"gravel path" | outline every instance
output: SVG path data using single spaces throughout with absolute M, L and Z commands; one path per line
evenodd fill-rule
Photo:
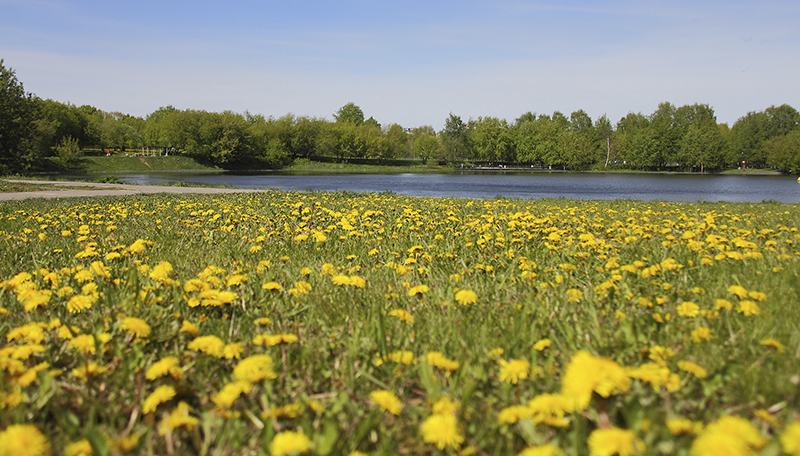
M 262 192 L 264 190 L 248 189 L 235 189 L 192 187 L 178 187 L 120 184 L 81 182 L 74 182 L 26 180 L 15 180 L 8 182 L 16 182 L 43 185 L 52 185 L 54 190 L 40 191 L 18 192 L 0 193 L 0 201 L 17 200 L 35 198 L 63 198 L 97 196 L 122 196 L 146 193 L 151 194 L 157 193 L 180 194 L 215 194 L 248 193 Z M 58 187 L 89 187 L 85 190 L 71 188 L 63 189 Z

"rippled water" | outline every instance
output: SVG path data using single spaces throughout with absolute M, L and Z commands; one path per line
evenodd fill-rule
M 513 173 L 391 174 L 294 174 L 286 172 L 267 174 L 238 174 L 224 173 L 214 174 L 174 173 L 128 174 L 116 175 L 125 183 L 154 184 L 176 181 L 233 186 L 239 188 L 275 188 L 285 190 L 346 190 L 356 192 L 378 192 L 389 191 L 399 194 L 415 196 L 482 198 L 491 198 L 497 196 L 527 198 L 614 199 L 656 200 L 693 202 L 700 201 L 753 202 L 771 200 L 787 203 L 800 203 L 800 188 L 795 177 L 767 175 L 691 175 L 669 174 Z

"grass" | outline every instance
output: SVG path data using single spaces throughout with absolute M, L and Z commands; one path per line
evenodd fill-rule
M 705 438 L 735 442 L 750 427 L 758 437 L 743 445 L 779 454 L 779 434 L 797 418 L 800 362 L 800 262 L 798 205 L 494 199 L 488 200 L 413 198 L 387 193 L 272 192 L 221 196 L 169 195 L 4 203 L 0 207 L 0 239 L 5 259 L 0 265 L 0 336 L 6 345 L 0 349 L 0 431 L 25 422 L 37 427 L 55 449 L 85 442 L 98 454 L 277 454 L 286 439 L 308 454 L 423 454 L 468 452 L 484 455 L 516 454 L 535 445 L 554 445 L 570 455 L 589 455 L 590 449 L 607 432 L 623 432 L 619 445 L 641 442 L 646 454 L 685 454 Z M 721 417 L 729 413 L 744 421 L 730 437 Z M 677 428 L 677 417 L 689 420 L 689 427 Z
M 102 156 L 84 156 L 69 163 L 66 167 L 55 157 L 47 158 L 41 165 L 41 171 L 53 172 L 58 171 L 95 173 L 100 172 L 106 173 L 137 172 L 221 171 L 221 168 L 211 167 L 200 163 L 189 157 L 179 155 L 161 156 L 127 156 L 123 153 L 117 153 L 110 157 Z
M 0 180 L 0 193 L 30 192 L 59 190 L 66 189 L 79 189 L 81 190 L 94 189 L 93 187 L 77 186 L 72 186 L 64 185 L 56 187 L 50 184 L 40 184 L 21 182 L 14 182 L 12 178 L 8 180 Z

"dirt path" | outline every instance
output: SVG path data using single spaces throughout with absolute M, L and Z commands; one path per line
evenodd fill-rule
M 264 190 L 211 188 L 197 187 L 178 187 L 120 184 L 81 182 L 61 182 L 30 180 L 15 180 L 7 181 L 43 185 L 52 185 L 54 190 L 21 192 L 0 193 L 0 201 L 19 200 L 33 198 L 63 198 L 97 196 L 121 196 L 148 193 L 149 194 L 159 193 L 178 194 L 215 194 L 248 193 L 262 192 Z M 74 187 L 87 187 L 86 190 L 72 188 Z M 70 188 L 58 188 L 60 187 L 72 187 Z

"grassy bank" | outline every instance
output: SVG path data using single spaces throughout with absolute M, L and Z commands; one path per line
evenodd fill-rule
M 430 199 L 381 194 L 277 192 L 219 197 L 187 195 L 17 202 L 0 204 L 0 237 L 5 260 L 0 265 L 0 336 L 6 345 L 0 349 L 0 429 L 42 434 L 52 448 L 86 444 L 98 454 L 289 454 L 291 449 L 310 454 L 516 454 L 534 446 L 553 455 L 556 447 L 570 456 L 641 450 L 648 454 L 688 454 L 689 449 L 728 444 L 780 454 L 780 436 L 797 430 L 800 320 L 800 209 L 798 205 L 494 199 L 490 200 Z M 11 428 L 24 422 L 35 428 Z
M 85 156 L 74 160 L 65 165 L 56 158 L 51 157 L 37 167 L 38 172 L 78 172 L 101 173 L 128 172 L 163 172 L 170 171 L 174 172 L 183 171 L 220 171 L 220 168 L 206 166 L 189 157 L 179 155 L 155 157 L 144 157 L 124 156 L 124 154 L 117 154 L 109 157 L 103 156 Z

